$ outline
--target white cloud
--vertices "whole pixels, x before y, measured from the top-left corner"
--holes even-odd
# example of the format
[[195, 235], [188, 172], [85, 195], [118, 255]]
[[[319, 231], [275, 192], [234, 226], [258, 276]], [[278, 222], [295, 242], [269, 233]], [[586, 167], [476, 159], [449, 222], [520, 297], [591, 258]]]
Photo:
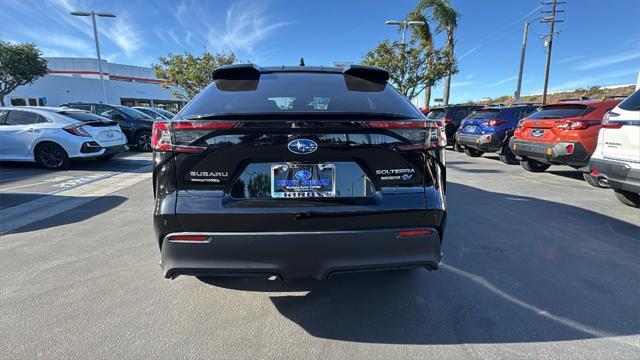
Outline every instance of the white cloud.
[[602, 67], [629, 61], [631, 60], [640, 59], [640, 50], [635, 50], [631, 51], [625, 52], [593, 59], [589, 59], [580, 63], [575, 69], [580, 70], [588, 70]]
[[611, 85], [609, 84], [604, 84], [601, 82], [610, 82], [611, 80], [624, 78], [625, 77], [629, 77], [629, 81], [635, 79], [632, 75], [638, 76], [638, 69], [631, 69], [629, 70], [620, 70], [602, 74], [598, 76], [588, 76], [581, 79], [572, 80], [565, 82], [561, 84], [550, 87], [549, 91], [555, 92], [556, 91], [573, 90], [579, 88], [590, 86], [603, 85]]
[[477, 74], [475, 72], [470, 74], [469, 74], [465, 76], [465, 79], [469, 80], [475, 78], [473, 77]]
[[464, 87], [470, 85], [475, 84], [475, 81], [463, 81], [455, 82], [456, 81], [452, 82], [451, 83], [450, 87], [453, 88], [457, 88]]
[[200, 43], [207, 46], [208, 51], [232, 51], [242, 56], [256, 57], [264, 52], [267, 47], [264, 43], [274, 35], [276, 31], [290, 23], [274, 20], [266, 13], [266, 9], [258, 2], [241, 2], [235, 3], [228, 8], [223, 24], [215, 24], [209, 16], [205, 16], [210, 10], [205, 7], [210, 4], [183, 0], [175, 9], [175, 16], [179, 24], [185, 29], [189, 29], [186, 36], [186, 43], [190, 46]]
[[458, 57], [458, 61], [462, 60], [465, 57], [471, 54], [477, 50], [481, 47], [483, 46], [481, 45], [477, 45], [464, 53]]
[[583, 59], [586, 56], [580, 55], [575, 55], [577, 56], [573, 56], [554, 62], [557, 64], [562, 64], [567, 63], [574, 62], [577, 60]]
[[512, 76], [507, 78], [506, 78], [493, 83], [490, 83], [483, 86], [484, 87], [491, 87], [500, 85], [517, 80], [518, 77], [516, 76]]

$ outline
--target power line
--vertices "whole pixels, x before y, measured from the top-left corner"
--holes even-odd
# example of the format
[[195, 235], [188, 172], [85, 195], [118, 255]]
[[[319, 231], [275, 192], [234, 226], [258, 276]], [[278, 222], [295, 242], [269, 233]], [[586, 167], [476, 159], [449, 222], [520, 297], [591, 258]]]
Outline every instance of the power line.
[[540, 23], [549, 23], [550, 25], [549, 31], [547, 35], [542, 37], [545, 42], [545, 46], [547, 47], [547, 52], [544, 83], [542, 100], [542, 104], [546, 104], [551, 57], [553, 41], [554, 36], [558, 36], [560, 33], [555, 31], [555, 23], [563, 22], [563, 20], [559, 20], [556, 18], [558, 13], [564, 12], [564, 10], [558, 10], [558, 5], [566, 4], [566, 1], [560, 1], [554, 0], [551, 2], [540, 2], [544, 6], [550, 6], [550, 10], [540, 11], [544, 14], [548, 14], [548, 16], [544, 16], [540, 21]]

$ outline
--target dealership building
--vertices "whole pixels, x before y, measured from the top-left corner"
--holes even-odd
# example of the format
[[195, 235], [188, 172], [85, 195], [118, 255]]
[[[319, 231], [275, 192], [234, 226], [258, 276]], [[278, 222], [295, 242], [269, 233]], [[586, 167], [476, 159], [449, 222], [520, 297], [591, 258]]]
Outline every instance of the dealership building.
[[[97, 59], [91, 58], [47, 57], [48, 65], [48, 74], [29, 85], [21, 86], [4, 98], [5, 104], [13, 106], [55, 106], [70, 102], [103, 102], [103, 93], [99, 75]], [[144, 106], [161, 107], [176, 113], [186, 102], [173, 99], [172, 89], [167, 89], [162, 86], [163, 81], [156, 77], [152, 68], [111, 63], [102, 59], [102, 69], [104, 80], [107, 103], [129, 106]]]

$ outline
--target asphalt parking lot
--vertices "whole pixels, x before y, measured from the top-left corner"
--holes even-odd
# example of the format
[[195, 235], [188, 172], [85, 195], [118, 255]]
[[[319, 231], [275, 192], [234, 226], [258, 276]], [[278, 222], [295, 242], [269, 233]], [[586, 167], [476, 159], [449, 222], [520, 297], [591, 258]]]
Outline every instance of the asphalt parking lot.
[[640, 211], [618, 203], [611, 190], [591, 188], [570, 168], [554, 167], [542, 174], [527, 173], [518, 166], [506, 166], [495, 157], [471, 158], [448, 151], [448, 223], [441, 269], [347, 275], [327, 281], [298, 280], [284, 283], [255, 279], [200, 279], [184, 277], [171, 281], [162, 278], [151, 226], [152, 195], [148, 171], [150, 167], [150, 154], [130, 153], [110, 163], [82, 162], [63, 172], [49, 172], [32, 165], [2, 165], [0, 171], [0, 245], [0, 358], [93, 359], [111, 358], [234, 359], [242, 358], [391, 359], [531, 358], [638, 359], [640, 347]]

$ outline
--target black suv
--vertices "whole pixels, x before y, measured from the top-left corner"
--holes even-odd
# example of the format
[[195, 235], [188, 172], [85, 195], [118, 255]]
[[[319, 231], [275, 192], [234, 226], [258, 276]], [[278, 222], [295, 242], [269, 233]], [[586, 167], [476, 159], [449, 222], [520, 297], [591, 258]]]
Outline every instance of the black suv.
[[444, 148], [446, 141], [439, 121], [429, 121], [405, 98], [387, 83], [389, 74], [381, 68], [353, 65], [344, 68], [310, 67], [287, 67], [263, 68], [250, 64], [224, 66], [214, 72], [214, 81], [195, 98], [171, 121], [155, 121], [152, 138], [153, 156], [154, 228], [161, 255], [161, 265], [166, 279], [182, 275], [212, 276], [223, 275], [262, 275], [284, 279], [311, 277], [323, 279], [342, 272], [372, 270], [418, 268], [436, 269], [441, 259], [441, 244], [446, 220]]
[[94, 103], [68, 103], [60, 106], [85, 110], [117, 122], [127, 138], [130, 145], [135, 146], [139, 151], [151, 151], [151, 134], [154, 118], [143, 113], [125, 106]]
[[427, 114], [427, 118], [431, 120], [437, 120], [442, 121], [445, 125], [446, 136], [449, 144], [455, 145], [454, 136], [460, 125], [461, 121], [469, 115], [482, 108], [484, 106], [474, 105], [447, 105], [449, 106], [435, 107], [430, 108]]

